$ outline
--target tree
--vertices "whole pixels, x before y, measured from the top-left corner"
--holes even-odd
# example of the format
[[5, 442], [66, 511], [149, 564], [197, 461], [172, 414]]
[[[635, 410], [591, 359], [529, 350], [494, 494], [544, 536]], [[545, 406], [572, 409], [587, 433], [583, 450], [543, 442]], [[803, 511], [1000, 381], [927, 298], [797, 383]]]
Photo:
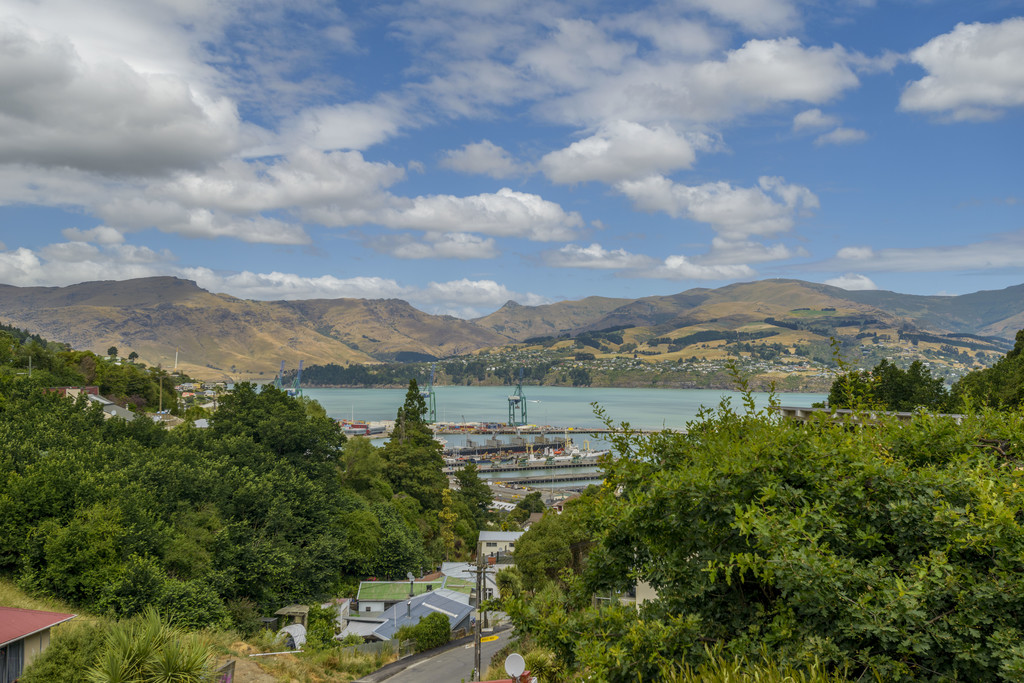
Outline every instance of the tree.
[[433, 433], [423, 419], [426, 412], [426, 406], [415, 381], [411, 379], [404, 404], [397, 411], [395, 427], [390, 440], [379, 450], [385, 462], [385, 473], [395, 493], [406, 493], [414, 498], [427, 510], [440, 510], [442, 506], [441, 492], [448, 488], [448, 481], [443, 472], [444, 463], [441, 444], [433, 437]]
[[491, 488], [479, 476], [478, 469], [475, 463], [467, 463], [464, 468], [456, 473], [455, 477], [459, 485], [459, 496], [471, 510], [477, 525], [477, 529], [483, 529], [490, 515], [490, 506], [493, 500], [493, 494]]
[[949, 394], [941, 378], [932, 376], [930, 370], [918, 359], [905, 371], [884, 358], [871, 372], [849, 371], [838, 376], [833, 383], [829, 393], [829, 406], [836, 408], [877, 408], [890, 411], [907, 412], [920, 408], [939, 411], [949, 408]]
[[454, 529], [458, 516], [452, 509], [452, 495], [450, 490], [446, 489], [443, 493], [444, 506], [439, 513], [439, 519], [441, 523], [441, 536], [445, 550], [445, 560], [449, 561], [454, 552], [455, 546], [455, 534]]
[[[717, 650], [753, 662], [766, 647], [781, 667], [846, 670], [852, 679], [907, 680], [1019, 680], [1024, 673], [1024, 653], [1018, 637], [1024, 630], [1024, 614], [1015, 607], [1024, 600], [1024, 502], [1017, 469], [1024, 426], [1020, 413], [966, 415], [961, 421], [922, 412], [907, 423], [882, 417], [869, 427], [853, 429], [827, 421], [778, 421], [763, 413], [737, 414], [726, 404], [688, 425], [686, 433], [615, 436], [618, 458], [605, 463], [605, 484], [586, 509], [595, 545], [576, 571], [546, 530], [541, 558], [560, 553], [565, 594], [554, 599], [547, 588], [527, 600], [512, 598], [505, 605], [516, 626], [570, 667], [583, 669], [596, 681], [664, 681], [662, 663], [685, 661], [697, 666]], [[641, 608], [590, 607], [591, 599], [643, 579], [655, 588], [658, 598]], [[516, 544], [517, 566], [535, 578], [538, 572], [524, 565], [533, 529]], [[1000, 435], [1007, 445], [987, 448]], [[550, 577], [554, 567], [540, 567]]]
[[577, 572], [582, 569], [583, 561], [593, 536], [586, 523], [588, 513], [583, 511], [577, 502], [568, 505], [561, 515], [546, 515], [518, 539], [514, 554], [516, 567], [520, 570], [525, 588], [536, 591], [547, 581], [557, 579], [562, 570], [569, 569]]
[[117, 357], [118, 353], [118, 350], [116, 346], [112, 346], [107, 349], [106, 355], [112, 357]]
[[1024, 404], [1024, 330], [1019, 330], [1016, 335], [1014, 348], [990, 368], [972, 372], [960, 379], [954, 387], [953, 394], [958, 400], [970, 396], [986, 405], [999, 408], [1012, 408]]
[[132, 350], [128, 356], [128, 360], [132, 362], [133, 362], [139, 358], [139, 354]]

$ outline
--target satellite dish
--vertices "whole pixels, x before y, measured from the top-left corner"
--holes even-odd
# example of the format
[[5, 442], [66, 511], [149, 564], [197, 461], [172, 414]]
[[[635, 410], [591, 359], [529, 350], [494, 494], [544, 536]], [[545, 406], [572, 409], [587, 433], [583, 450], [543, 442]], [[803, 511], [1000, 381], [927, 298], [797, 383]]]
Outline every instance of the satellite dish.
[[407, 572], [407, 577], [410, 581], [413, 580], [414, 580], [414, 576], [412, 572], [410, 571], [411, 572]]
[[525, 670], [525, 660], [519, 653], [512, 653], [505, 660], [504, 665], [506, 673], [513, 678], [517, 678], [523, 674]]

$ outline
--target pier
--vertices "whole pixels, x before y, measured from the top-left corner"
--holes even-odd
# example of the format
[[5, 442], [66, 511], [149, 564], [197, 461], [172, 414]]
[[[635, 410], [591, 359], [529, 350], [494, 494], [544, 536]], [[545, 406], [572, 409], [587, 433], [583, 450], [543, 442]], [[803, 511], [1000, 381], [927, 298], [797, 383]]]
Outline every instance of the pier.
[[531, 477], [517, 477], [503, 478], [499, 480], [491, 480], [505, 484], [514, 484], [526, 486], [542, 483], [553, 483], [579, 481], [587, 479], [599, 480], [603, 480], [603, 473], [598, 472], [588, 474], [572, 473], [566, 473], [542, 475]]
[[[598, 458], [590, 458], [583, 460], [560, 462], [547, 462], [522, 465], [501, 465], [479, 466], [478, 473], [514, 473], [544, 469], [574, 469], [598, 466]], [[463, 469], [465, 464], [444, 466], [444, 474], [452, 474]]]

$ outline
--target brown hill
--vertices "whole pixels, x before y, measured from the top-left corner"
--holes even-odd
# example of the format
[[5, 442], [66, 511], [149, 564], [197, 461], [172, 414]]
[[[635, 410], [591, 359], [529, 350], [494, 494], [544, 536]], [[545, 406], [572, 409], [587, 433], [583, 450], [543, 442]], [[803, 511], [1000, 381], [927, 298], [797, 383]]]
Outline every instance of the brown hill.
[[[120, 282], [89, 282], [62, 288], [44, 287], [22, 288], [0, 285], [0, 320], [77, 348], [103, 352], [113, 344], [123, 356], [135, 350], [143, 362], [173, 367], [177, 351], [178, 367], [199, 377], [224, 376], [270, 380], [283, 360], [293, 369], [301, 358], [308, 364], [340, 364], [447, 357], [527, 339], [622, 329], [627, 339], [639, 342], [665, 336], [676, 338], [707, 330], [755, 332], [771, 327], [788, 344], [827, 339], [833, 335], [859, 340], [867, 333], [893, 336], [924, 331], [928, 333], [993, 336], [1011, 340], [1024, 321], [1024, 285], [954, 297], [906, 295], [882, 291], [852, 292], [821, 284], [779, 279], [735, 284], [716, 289], [696, 288], [672, 295], [627, 299], [595, 297], [531, 307], [509, 302], [496, 312], [473, 321], [427, 314], [400, 300], [325, 299], [298, 301], [251, 301], [205, 291], [192, 282], [168, 276]], [[936, 346], [945, 343], [941, 338], [918, 340]], [[766, 318], [781, 322], [766, 326]]]
[[174, 367], [176, 355], [179, 369], [199, 377], [226, 376], [241, 378], [270, 379], [284, 360], [291, 369], [303, 358], [307, 364], [364, 363], [391, 358], [403, 352], [445, 357], [507, 342], [507, 338], [468, 322], [444, 316], [434, 316], [418, 311], [404, 301], [352, 299], [266, 302], [245, 300], [205, 291], [192, 282], [170, 277], [160, 277], [118, 282], [93, 282], [59, 288], [20, 288], [0, 285], [0, 317], [3, 321], [77, 348], [103, 353], [112, 345], [123, 355], [135, 350], [144, 363]]

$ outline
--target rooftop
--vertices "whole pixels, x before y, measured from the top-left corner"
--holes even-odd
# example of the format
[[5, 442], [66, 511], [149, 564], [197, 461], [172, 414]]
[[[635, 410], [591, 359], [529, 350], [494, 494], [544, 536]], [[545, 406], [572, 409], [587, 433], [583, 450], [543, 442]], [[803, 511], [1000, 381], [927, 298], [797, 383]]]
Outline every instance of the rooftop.
[[502, 541], [509, 542], [518, 540], [522, 536], [524, 532], [518, 531], [480, 531], [478, 539], [480, 542], [489, 541]]
[[19, 640], [71, 619], [77, 615], [6, 607], [0, 607], [0, 646]]
[[[365, 581], [360, 583], [357, 595], [357, 600], [366, 601], [400, 601], [409, 598], [409, 581]], [[431, 579], [420, 579], [413, 581], [413, 595], [422, 595], [430, 590], [441, 589], [448, 589], [468, 593], [473, 583], [442, 576]]]

